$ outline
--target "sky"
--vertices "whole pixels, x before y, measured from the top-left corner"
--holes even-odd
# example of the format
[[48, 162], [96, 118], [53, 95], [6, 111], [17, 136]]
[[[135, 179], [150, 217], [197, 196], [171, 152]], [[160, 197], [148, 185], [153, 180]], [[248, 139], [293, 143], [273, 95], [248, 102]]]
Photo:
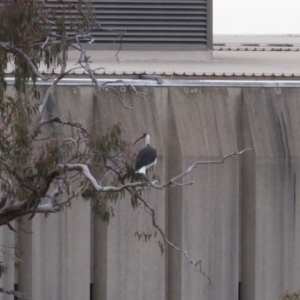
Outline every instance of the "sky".
[[300, 0], [217, 0], [213, 0], [213, 5], [214, 21], [213, 26], [214, 30], [214, 34], [300, 34]]

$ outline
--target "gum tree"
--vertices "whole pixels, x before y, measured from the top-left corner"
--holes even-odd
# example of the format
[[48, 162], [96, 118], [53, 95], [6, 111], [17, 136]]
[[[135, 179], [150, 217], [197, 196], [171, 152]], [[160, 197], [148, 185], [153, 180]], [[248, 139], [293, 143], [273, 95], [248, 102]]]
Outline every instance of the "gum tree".
[[[154, 180], [149, 180], [140, 174], [136, 174], [133, 168], [134, 155], [131, 144], [122, 138], [122, 127], [120, 123], [100, 135], [91, 134], [79, 123], [46, 114], [45, 107], [50, 96], [60, 81], [76, 69], [82, 69], [88, 74], [95, 90], [105, 87], [113, 89], [108, 83], [100, 85], [95, 76], [85, 45], [93, 42], [93, 29], [106, 30], [94, 20], [92, 7], [85, 1], [78, 1], [78, 5], [61, 2], [65, 14], [57, 14], [55, 8], [42, 1], [29, 0], [1, 1], [0, 12], [0, 182], [0, 226], [6, 226], [15, 231], [10, 222], [24, 217], [31, 219], [37, 214], [45, 214], [58, 213], [63, 207], [68, 207], [74, 199], [81, 197], [89, 201], [94, 212], [107, 223], [114, 214], [113, 203], [129, 194], [133, 208], [141, 203], [149, 210], [153, 225], [160, 235], [160, 246], [163, 252], [165, 243], [179, 251], [206, 276], [202, 271], [200, 261], [193, 260], [184, 248], [177, 247], [169, 240], [155, 219], [155, 211], [142, 197], [142, 189], [162, 189], [172, 186], [193, 184], [193, 182], [184, 183], [182, 179], [199, 164], [221, 164], [229, 157], [242, 154], [245, 150], [227, 155], [219, 161], [197, 161], [181, 174], [160, 185]], [[67, 68], [69, 50], [77, 51], [78, 55], [77, 65], [71, 68]], [[13, 91], [7, 88], [6, 72], [8, 67], [12, 68], [14, 80]], [[45, 93], [41, 95], [37, 85], [38, 81], [51, 82]], [[41, 66], [46, 66], [49, 71], [47, 76], [39, 71]], [[114, 90], [125, 109], [133, 109], [124, 104], [118, 91]], [[147, 96], [139, 92], [135, 87], [130, 86], [139, 97]], [[92, 166], [97, 166], [97, 173], [92, 172]], [[1, 265], [2, 272], [6, 269]], [[3, 292], [17, 292], [1, 290]], [[64, 126], [64, 131], [59, 126]], [[121, 30], [120, 35], [125, 34]]]

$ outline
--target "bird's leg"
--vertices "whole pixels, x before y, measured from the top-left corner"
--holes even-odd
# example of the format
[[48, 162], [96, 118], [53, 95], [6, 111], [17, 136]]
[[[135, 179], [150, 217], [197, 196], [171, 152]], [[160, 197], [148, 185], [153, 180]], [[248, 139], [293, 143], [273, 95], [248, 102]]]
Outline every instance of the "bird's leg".
[[146, 170], [146, 176], [145, 176], [147, 180], [149, 183], [151, 182], [153, 178], [152, 177], [154, 176], [152, 176], [154, 172], [153, 173], [154, 169], [154, 166], [152, 166]]
[[154, 171], [154, 165], [153, 165], [149, 168], [149, 172], [151, 172], [152, 178], [151, 176], [151, 181], [153, 179]]
[[153, 164], [150, 168], [151, 173], [153, 174], [154, 172], [154, 166]]
[[148, 171], [146, 171], [145, 178], [145, 179], [149, 184], [150, 186], [151, 184], [151, 182], [148, 176]]

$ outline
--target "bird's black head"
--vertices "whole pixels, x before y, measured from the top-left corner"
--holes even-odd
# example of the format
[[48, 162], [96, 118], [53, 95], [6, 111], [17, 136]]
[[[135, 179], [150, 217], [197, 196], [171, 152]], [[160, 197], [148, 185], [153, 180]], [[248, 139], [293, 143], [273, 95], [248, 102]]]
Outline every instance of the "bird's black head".
[[148, 133], [144, 133], [143, 135], [134, 142], [134, 145], [140, 140], [146, 137]]

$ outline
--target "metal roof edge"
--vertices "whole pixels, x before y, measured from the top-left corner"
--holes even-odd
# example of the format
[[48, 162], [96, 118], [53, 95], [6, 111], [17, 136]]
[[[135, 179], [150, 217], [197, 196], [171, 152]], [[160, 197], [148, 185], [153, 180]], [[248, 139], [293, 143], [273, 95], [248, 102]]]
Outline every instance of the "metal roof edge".
[[[251, 71], [247, 72], [239, 71], [240, 72], [228, 71], [215, 72], [211, 71], [192, 71], [188, 72], [180, 71], [169, 71], [171, 72], [163, 71], [153, 71], [149, 72], [143, 71], [115, 71], [99, 71], [94, 72], [95, 76], [97, 77], [101, 76], [105, 77], [112, 76], [127, 76], [138, 77], [146, 75], [171, 76], [183, 76], [190, 77], [194, 76], [198, 77], [215, 78], [226, 78], [230, 77], [239, 78], [256, 78], [258, 81], [261, 77], [268, 78], [276, 78], [280, 77], [285, 78], [294, 78], [296, 81], [300, 76], [300, 72], [295, 73], [293, 72], [255, 72]], [[88, 73], [84, 71], [78, 72], [69, 72], [69, 76], [75, 76], [79, 79], [81, 75], [83, 79], [88, 77]], [[40, 73], [46, 76], [50, 76], [52, 75], [46, 72], [42, 72]], [[13, 74], [13, 72], [8, 72], [10, 73], [6, 73], [7, 78]], [[54, 76], [59, 76], [59, 73], [55, 73]], [[76, 77], [68, 77], [70, 78], [74, 78]]]
[[[300, 80], [171, 80], [163, 79], [162, 83], [158, 83], [158, 80], [136, 79], [117, 79], [97, 79], [99, 84], [104, 87], [107, 85], [112, 86], [132, 86], [130, 85], [139, 86], [166, 87], [178, 86], [187, 87], [279, 87], [277, 88], [286, 87], [300, 87]], [[92, 86], [93, 84], [91, 80], [87, 78], [64, 78], [57, 84], [63, 86]], [[46, 81], [38, 80], [36, 85], [50, 85], [53, 83], [54, 79]], [[14, 78], [10, 77], [11, 78], [6, 78], [7, 83], [10, 85], [14, 84]]]

